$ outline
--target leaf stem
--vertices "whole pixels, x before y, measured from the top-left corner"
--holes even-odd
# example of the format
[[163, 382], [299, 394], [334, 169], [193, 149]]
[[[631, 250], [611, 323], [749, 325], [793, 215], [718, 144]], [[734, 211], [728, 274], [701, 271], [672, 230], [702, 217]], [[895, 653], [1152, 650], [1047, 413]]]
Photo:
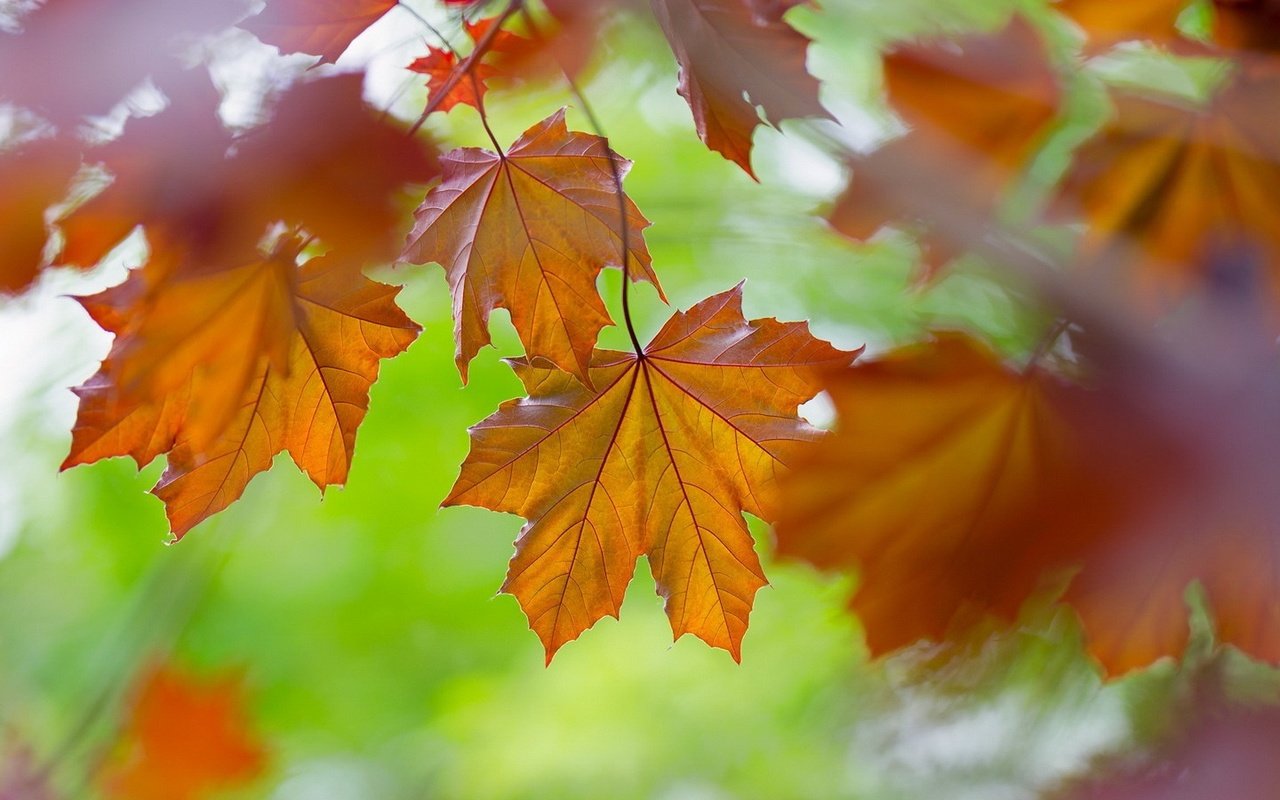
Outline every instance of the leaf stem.
[[485, 132], [493, 145], [497, 154], [502, 161], [506, 162], [506, 153], [490, 126], [479, 80], [472, 71], [468, 76], [471, 82], [476, 101], [476, 108]]
[[[629, 293], [630, 283], [629, 265], [631, 248], [626, 199], [622, 183], [622, 172], [617, 156], [592, 106], [570, 72], [556, 53], [555, 58], [569, 90], [581, 108], [593, 133], [604, 141], [606, 154], [618, 204], [622, 279], [621, 302], [625, 326], [638, 360], [645, 360], [645, 351], [639, 340], [631, 314]], [[540, 36], [536, 24], [527, 11], [523, 10], [524, 20], [535, 37]]]

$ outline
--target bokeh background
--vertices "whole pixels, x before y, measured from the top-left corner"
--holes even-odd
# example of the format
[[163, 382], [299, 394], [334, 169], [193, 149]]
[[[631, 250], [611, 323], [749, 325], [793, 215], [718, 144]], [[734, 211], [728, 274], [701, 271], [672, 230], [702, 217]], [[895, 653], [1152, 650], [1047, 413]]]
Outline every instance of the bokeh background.
[[[97, 766], [118, 727], [130, 688], [144, 665], [166, 658], [207, 674], [240, 671], [252, 721], [272, 753], [268, 773], [237, 797], [279, 800], [454, 798], [660, 798], [664, 800], [947, 797], [992, 800], [1036, 797], [1112, 754], [1132, 752], [1160, 731], [1179, 678], [1170, 664], [1104, 687], [1081, 649], [1071, 616], [1048, 606], [1030, 609], [1018, 629], [943, 652], [925, 648], [869, 664], [857, 622], [845, 609], [852, 583], [772, 560], [768, 527], [752, 524], [773, 585], [759, 594], [740, 664], [690, 638], [673, 643], [646, 565], [640, 563], [620, 621], [605, 619], [547, 666], [513, 598], [496, 595], [521, 520], [476, 509], [438, 509], [467, 450], [467, 429], [520, 391], [500, 357], [520, 354], [518, 341], [498, 311], [494, 349], [482, 352], [464, 389], [453, 365], [449, 305], [441, 269], [391, 266], [376, 277], [405, 285], [400, 302], [425, 331], [408, 353], [383, 365], [347, 488], [318, 493], [284, 456], [227, 511], [169, 547], [161, 503], [146, 493], [163, 468], [116, 460], [58, 474], [76, 407], [70, 388], [91, 374], [110, 344], [68, 296], [115, 284], [141, 256], [137, 240], [89, 275], [48, 273], [32, 294], [0, 303], [0, 733], [29, 743], [68, 797], [93, 796]], [[818, 133], [801, 123], [756, 135], [757, 183], [699, 143], [676, 85], [676, 68], [656, 29], [620, 16], [582, 85], [617, 150], [635, 162], [626, 189], [653, 223], [646, 237], [669, 298], [680, 309], [746, 278], [747, 315], [810, 320], [818, 336], [874, 352], [939, 327], [967, 327], [1016, 356], [1032, 347], [1039, 324], [987, 266], [968, 259], [934, 286], [916, 285], [915, 247], [906, 235], [890, 233], [856, 246], [831, 233], [818, 216], [845, 179]], [[817, 40], [809, 59], [848, 141], [867, 148], [897, 130], [879, 95], [878, 49], [914, 33], [996, 26], [1016, 5], [1043, 16], [1045, 3], [992, 0], [822, 0], [823, 10], [799, 9], [792, 20]], [[1096, 62], [1072, 87], [1074, 110], [1009, 214], [1031, 214], [1038, 182], [1051, 181], [1066, 151], [1102, 119], [1102, 80], [1152, 83], [1174, 92], [1197, 93], [1203, 70], [1133, 47]], [[425, 93], [401, 68], [425, 50], [426, 32], [397, 10], [364, 36], [335, 68], [370, 65], [369, 98], [412, 119]], [[246, 35], [227, 39], [215, 72], [227, 93], [226, 116], [234, 121], [263, 90], [308, 67], [309, 59], [282, 59]], [[504, 143], [564, 104], [574, 129], [589, 125], [563, 87], [532, 85], [490, 94], [491, 122]], [[461, 108], [427, 126], [451, 146], [486, 142], [473, 109]], [[643, 284], [633, 295], [642, 339], [655, 331], [669, 312]], [[458, 30], [429, 3], [412, 4], [450, 34]], [[613, 271], [601, 280], [616, 319], [619, 276]], [[818, 425], [831, 422], [821, 397], [804, 410]], [[624, 331], [605, 331], [603, 346], [625, 347]], [[1077, 42], [1064, 26], [1057, 42], [1066, 53]]]

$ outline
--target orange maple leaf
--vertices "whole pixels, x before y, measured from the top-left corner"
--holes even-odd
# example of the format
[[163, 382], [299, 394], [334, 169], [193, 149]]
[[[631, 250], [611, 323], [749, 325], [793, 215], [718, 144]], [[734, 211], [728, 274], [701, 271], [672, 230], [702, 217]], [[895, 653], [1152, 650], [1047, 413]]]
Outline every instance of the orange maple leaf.
[[782, 18], [787, 10], [799, 3], [752, 0], [651, 0], [652, 8], [680, 66], [679, 92], [690, 104], [698, 134], [708, 147], [741, 166], [752, 178], [751, 151], [753, 133], [764, 117], [773, 126], [788, 118], [830, 117], [819, 101], [819, 82], [806, 71], [806, 53], [809, 41]]
[[0, 232], [0, 293], [17, 293], [30, 285], [46, 262], [44, 255], [49, 229], [45, 219], [46, 209], [65, 196], [80, 162], [78, 147], [59, 138], [34, 141], [8, 150], [0, 150], [0, 186], [5, 187], [0, 194]]
[[1265, 258], [1266, 292], [1280, 300], [1280, 151], [1266, 110], [1280, 88], [1280, 74], [1241, 74], [1203, 110], [1127, 93], [1116, 96], [1116, 117], [1099, 135], [1080, 150], [1059, 192], [1058, 209], [1088, 222], [1078, 257], [1082, 267], [1100, 264], [1123, 270], [1157, 305], [1200, 286], [1216, 255], [1228, 248], [1259, 251]]
[[462, 104], [478, 108], [487, 89], [485, 79], [493, 74], [493, 68], [483, 63], [471, 66], [471, 75], [463, 77], [452, 86], [442, 99], [437, 99], [439, 94], [462, 62], [455, 53], [431, 47], [426, 56], [419, 57], [409, 64], [407, 69], [428, 76], [427, 86], [432, 102], [436, 104], [435, 110], [447, 112], [457, 105]]
[[165, 503], [172, 530], [177, 537], [236, 500], [254, 475], [269, 468], [273, 457], [284, 449], [320, 489], [346, 481], [358, 428], [367, 411], [369, 386], [376, 380], [379, 361], [404, 351], [420, 330], [393, 302], [398, 289], [367, 280], [352, 265], [327, 255], [295, 267], [296, 243], [236, 268], [151, 283], [138, 272], [122, 288], [84, 300], [97, 320], [115, 323], [128, 319], [100, 372], [77, 390], [82, 402], [65, 468], [111, 456], [130, 455], [142, 466], [161, 452], [169, 452], [169, 465], [154, 491]]
[[905, 347], [831, 376], [826, 385], [839, 415], [836, 431], [785, 482], [782, 518], [776, 528], [779, 553], [834, 570], [857, 570], [860, 583], [851, 604], [865, 627], [868, 648], [877, 656], [922, 640], [941, 641], [957, 621], [957, 612], [992, 613], [1011, 621], [1040, 579], [1041, 563], [1026, 563], [1026, 555], [1061, 503], [1060, 492], [1079, 460], [1071, 441], [1072, 431], [1059, 412], [1065, 386], [1040, 369], [1009, 369], [991, 349], [962, 333], [942, 333], [931, 341]]
[[269, 0], [264, 10], [240, 25], [264, 42], [275, 46], [285, 53], [304, 53], [319, 56], [322, 63], [336, 61], [360, 34], [398, 5], [397, 0]]
[[[612, 154], [603, 138], [567, 130], [562, 109], [524, 133], [504, 155], [472, 147], [445, 154], [443, 181], [428, 194], [419, 209], [402, 258], [417, 264], [436, 262], [445, 269], [453, 300], [456, 362], [465, 382], [468, 364], [482, 346], [489, 344], [488, 319], [493, 307], [505, 307], [530, 357], [543, 359], [587, 381], [598, 330], [612, 323], [595, 285], [604, 266], [620, 266], [622, 231], [617, 191], [609, 160], [613, 158], [624, 175], [630, 163]], [[631, 276], [659, 285], [640, 232], [650, 224], [628, 198], [626, 223]]]
[[919, 230], [926, 278], [936, 273], [963, 249], [949, 239], [931, 233], [931, 217], [910, 206], [892, 187], [903, 164], [931, 173], [930, 194], [948, 198], [944, 206], [965, 209], [969, 215], [993, 216], [1005, 191], [1018, 178], [1044, 140], [1049, 124], [1057, 114], [1061, 92], [1037, 30], [1019, 17], [998, 33], [968, 36], [958, 40], [900, 47], [884, 57], [885, 84], [892, 106], [913, 129], [907, 134], [852, 162], [854, 175], [827, 218], [836, 231], [862, 242], [886, 224], [899, 222]]
[[743, 319], [741, 285], [674, 315], [641, 354], [596, 350], [591, 363], [592, 391], [567, 373], [521, 360], [510, 361], [530, 396], [506, 404], [472, 430], [472, 449], [445, 505], [474, 505], [526, 517], [502, 591], [516, 596], [550, 657], [605, 615], [617, 616], [638, 556], [647, 555], [676, 638], [688, 632], [738, 657], [754, 595], [766, 582], [741, 511], [769, 520], [778, 514], [775, 479], [821, 433], [797, 417], [797, 407], [818, 392], [817, 372], [855, 358], [809, 335], [807, 324]]
[[243, 709], [244, 701], [239, 679], [233, 675], [202, 682], [169, 665], [153, 669], [143, 680], [128, 715], [120, 742], [121, 756], [101, 775], [101, 785], [108, 796], [122, 800], [205, 800], [217, 792], [247, 785], [262, 773], [266, 763], [266, 751], [254, 733]]

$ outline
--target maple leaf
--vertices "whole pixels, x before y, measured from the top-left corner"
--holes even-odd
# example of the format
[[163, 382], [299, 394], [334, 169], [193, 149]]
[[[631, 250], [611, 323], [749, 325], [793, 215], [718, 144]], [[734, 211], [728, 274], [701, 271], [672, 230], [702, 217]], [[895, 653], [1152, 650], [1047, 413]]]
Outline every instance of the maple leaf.
[[1079, 152], [1058, 194], [1058, 211], [1069, 217], [1082, 216], [1088, 223], [1077, 260], [1085, 267], [1096, 264], [1125, 268], [1146, 296], [1145, 304], [1183, 295], [1197, 287], [1213, 263], [1212, 256], [1224, 247], [1255, 248], [1266, 254], [1267, 290], [1274, 299], [1280, 296], [1280, 155], [1264, 108], [1280, 85], [1280, 75], [1240, 75], [1203, 110], [1125, 92], [1115, 97], [1116, 113], [1111, 123]]
[[744, 319], [741, 285], [674, 315], [641, 354], [596, 350], [590, 366], [594, 392], [566, 373], [521, 359], [510, 362], [530, 396], [506, 403], [495, 414], [472, 429], [472, 449], [444, 505], [474, 505], [526, 517], [503, 589], [517, 598], [546, 649], [547, 659], [605, 615], [617, 615], [638, 556], [647, 555], [676, 638], [688, 632], [738, 657], [754, 595], [766, 582], [741, 510], [771, 521], [778, 512], [774, 486], [778, 474], [821, 434], [797, 417], [797, 407], [818, 392], [817, 371], [850, 362], [857, 354], [842, 352], [811, 336], [806, 324]]
[[49, 231], [45, 219], [46, 209], [66, 194], [80, 162], [78, 148], [60, 139], [44, 139], [0, 152], [0, 186], [5, 187], [0, 198], [0, 293], [16, 293], [30, 285], [45, 262], [44, 253]]
[[750, 160], [752, 134], [762, 120], [758, 107], [773, 126], [788, 118], [830, 117], [819, 101], [817, 80], [806, 71], [806, 51], [810, 41], [784, 21], [783, 14], [797, 2], [765, 3], [754, 0], [651, 0], [652, 8], [680, 66], [679, 92], [691, 106], [697, 132], [705, 144], [755, 177]]
[[[1108, 675], [1118, 675], [1182, 653], [1190, 636], [1184, 595], [1192, 581], [1203, 586], [1221, 641], [1272, 663], [1280, 662], [1276, 542], [1280, 511], [1269, 487], [1276, 481], [1277, 420], [1273, 402], [1280, 380], [1265, 310], [1231, 302], [1156, 339], [1125, 321], [1072, 340], [1089, 388], [1073, 387], [1039, 370], [1017, 373], [965, 338], [918, 345], [854, 367], [828, 387], [841, 415], [836, 432], [784, 487], [784, 515], [777, 528], [780, 552], [828, 569], [860, 570], [861, 583], [853, 602], [867, 629], [868, 645], [877, 655], [924, 639], [943, 639], [963, 607], [1009, 619], [1047, 575], [1075, 572], [1062, 597], [1079, 614], [1089, 651]], [[1255, 297], [1238, 276], [1220, 280], [1234, 296]]]
[[143, 679], [128, 714], [118, 747], [123, 751], [101, 776], [101, 785], [108, 796], [122, 800], [204, 800], [218, 792], [246, 785], [262, 774], [267, 756], [243, 709], [245, 702], [238, 677], [224, 676], [208, 681], [197, 679], [170, 665], [154, 668]]
[[[1084, 335], [1076, 341], [1095, 389], [1067, 411], [1090, 481], [1062, 515], [1074, 521], [1058, 535], [1039, 543], [1037, 560], [1080, 565], [1063, 597], [1081, 617], [1088, 649], [1110, 674], [1120, 674], [1184, 652], [1190, 633], [1184, 597], [1189, 583], [1200, 582], [1220, 641], [1273, 664], [1280, 663], [1280, 588], [1275, 579], [1279, 569], [1280, 504], [1271, 488], [1279, 477], [1280, 421], [1274, 403], [1280, 384], [1268, 297], [1248, 281], [1249, 268], [1234, 275], [1216, 274], [1208, 283], [1210, 294], [1188, 297], [1177, 320], [1166, 321], [1156, 336], [1112, 329]], [[1235, 253], [1220, 270], [1242, 261]]]
[[336, 61], [359, 35], [399, 4], [395, 0], [269, 0], [264, 11], [240, 25], [264, 42], [275, 46], [285, 53], [304, 53], [319, 56], [322, 63]]
[[927, 278], [958, 254], [956, 245], [931, 233], [930, 217], [903, 203], [887, 178], [901, 172], [899, 165], [906, 164], [931, 172], [931, 194], [947, 197], [946, 207], [959, 207], [990, 218], [1004, 193], [1019, 176], [1043, 141], [1049, 124], [1056, 117], [1061, 93], [1038, 33], [1027, 21], [1017, 18], [997, 34], [974, 35], [945, 45], [935, 42], [898, 48], [884, 58], [885, 84], [892, 106], [913, 128], [908, 134], [852, 161], [854, 175], [827, 218], [836, 231], [862, 242], [884, 225], [898, 221], [920, 229]]
[[775, 529], [779, 553], [830, 570], [858, 570], [860, 584], [851, 604], [864, 625], [869, 650], [877, 656], [923, 640], [942, 641], [961, 611], [990, 612], [1010, 621], [1040, 580], [1041, 563], [1024, 563], [1030, 545], [1061, 503], [1060, 487], [1070, 479], [1079, 457], [1071, 445], [1071, 430], [1059, 411], [1065, 386], [1042, 370], [1013, 371], [985, 345], [962, 333], [939, 333], [932, 341], [908, 346], [832, 375], [826, 385], [838, 412], [837, 432], [819, 445], [785, 482], [781, 518]]
[[240, 0], [49, 0], [22, 17], [23, 30], [18, 35], [0, 33], [0, 98], [39, 112], [61, 126], [72, 126], [86, 115], [105, 114], [148, 76], [163, 77], [180, 69], [172, 54], [179, 52], [178, 45], [229, 27], [244, 11], [245, 3]]
[[474, 80], [469, 77], [464, 77], [456, 82], [440, 100], [435, 100], [461, 62], [455, 53], [432, 47], [426, 56], [419, 57], [409, 64], [408, 70], [428, 76], [428, 91], [433, 101], [438, 103], [435, 110], [447, 112], [457, 105], [463, 104], [478, 108], [487, 89], [484, 79], [493, 74], [492, 68], [484, 64], [478, 64], [471, 68]]
[[267, 257], [211, 274], [167, 279], [148, 289], [146, 276], [136, 272], [124, 286], [84, 301], [95, 319], [129, 319], [101, 371], [76, 391], [81, 401], [70, 453], [63, 468], [112, 456], [130, 455], [142, 466], [162, 452], [169, 452], [169, 465], [154, 491], [165, 502], [172, 530], [177, 537], [236, 500], [254, 475], [269, 468], [273, 457], [284, 449], [320, 489], [345, 482], [354, 450], [356, 430], [367, 412], [369, 388], [376, 379], [379, 361], [404, 351], [420, 330], [393, 303], [398, 289], [370, 281], [343, 260], [327, 255], [295, 267], [290, 255], [297, 252], [296, 245]]
[[60, 263], [95, 264], [139, 224], [145, 227], [152, 250], [179, 264], [199, 262], [201, 270], [213, 270], [245, 262], [277, 223], [303, 228], [354, 261], [388, 260], [394, 253], [401, 214], [397, 196], [408, 182], [428, 182], [438, 169], [433, 151], [382, 120], [362, 100], [362, 76], [345, 75], [304, 82], [291, 87], [274, 107], [271, 120], [234, 138], [217, 119], [220, 97], [203, 72], [193, 71], [174, 87], [172, 107], [150, 118], [130, 122], [124, 136], [90, 155], [114, 175], [112, 183], [60, 222], [66, 239]]
[[[465, 382], [468, 364], [482, 346], [489, 344], [488, 317], [494, 307], [506, 308], [528, 354], [588, 380], [593, 347], [599, 330], [612, 322], [594, 284], [602, 268], [620, 262], [622, 232], [616, 185], [609, 161], [614, 158], [622, 175], [631, 164], [611, 153], [604, 138], [567, 130], [563, 109], [526, 131], [505, 154], [467, 147], [444, 155], [442, 181], [425, 197], [401, 259], [414, 263], [438, 262], [445, 270], [452, 295], [457, 366]], [[628, 198], [626, 222], [631, 276], [659, 285], [640, 232], [649, 224]]]

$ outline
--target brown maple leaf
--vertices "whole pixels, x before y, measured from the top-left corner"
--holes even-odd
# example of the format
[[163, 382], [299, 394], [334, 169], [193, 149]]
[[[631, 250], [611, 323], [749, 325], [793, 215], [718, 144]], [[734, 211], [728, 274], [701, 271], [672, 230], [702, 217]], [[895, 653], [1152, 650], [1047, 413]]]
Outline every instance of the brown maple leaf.
[[1038, 32], [1019, 17], [998, 33], [968, 36], [960, 40], [899, 47], [884, 58], [885, 83], [891, 105], [913, 129], [908, 134], [852, 161], [853, 177], [827, 217], [832, 226], [842, 234], [863, 242], [886, 224], [895, 222], [916, 229], [921, 236], [926, 278], [940, 269], [961, 250], [946, 238], [932, 235], [932, 217], [913, 207], [894, 186], [905, 165], [930, 173], [932, 197], [946, 197], [941, 206], [964, 209], [968, 215], [993, 216], [1006, 191], [1021, 175], [1044, 140], [1058, 109], [1061, 93]]
[[78, 147], [59, 138], [34, 141], [0, 152], [0, 210], [0, 294], [20, 292], [30, 285], [46, 262], [44, 255], [50, 229], [45, 219], [47, 209], [66, 195], [80, 162]]
[[1274, 400], [1280, 393], [1280, 373], [1267, 296], [1248, 275], [1262, 270], [1248, 267], [1248, 256], [1233, 252], [1223, 258], [1207, 295], [1195, 294], [1156, 333], [1103, 330], [1076, 338], [1093, 391], [1066, 411], [1076, 439], [1084, 451], [1090, 482], [1062, 516], [1073, 523], [1039, 545], [1037, 560], [1080, 565], [1063, 598], [1080, 614], [1089, 650], [1111, 674], [1120, 674], [1184, 652], [1190, 633], [1184, 595], [1193, 580], [1202, 586], [1219, 641], [1272, 664], [1280, 663], [1280, 549], [1280, 504], [1272, 487], [1280, 477], [1280, 418]]
[[942, 641], [962, 611], [989, 612], [1011, 621], [1039, 581], [1042, 565], [1025, 560], [1035, 537], [1043, 535], [1078, 460], [1069, 426], [1059, 412], [1066, 386], [1040, 369], [1013, 370], [985, 345], [962, 333], [944, 333], [925, 343], [910, 345], [831, 376], [826, 385], [839, 415], [836, 429], [784, 484], [783, 515], [776, 528], [779, 553], [831, 570], [858, 571], [859, 587], [851, 603], [864, 627], [871, 654], [878, 656], [922, 640]]
[[[1192, 581], [1203, 585], [1220, 641], [1273, 664], [1280, 661], [1280, 586], [1275, 582], [1280, 515], [1275, 493], [1280, 373], [1264, 310], [1231, 301], [1187, 320], [1157, 338], [1127, 320], [1072, 337], [1086, 385], [1073, 387], [1037, 369], [1019, 374], [963, 339], [916, 346], [855, 367], [829, 387], [841, 415], [836, 432], [786, 486], [778, 535], [780, 551], [829, 569], [858, 570], [862, 580], [853, 603], [864, 621], [871, 650], [877, 655], [924, 639], [941, 640], [964, 606], [1011, 620], [1021, 603], [1048, 575], [1075, 573], [1062, 598], [1081, 618], [1088, 650], [1112, 677], [1182, 653], [1190, 636], [1184, 595]], [[1219, 289], [1262, 305], [1240, 276], [1221, 278]]]
[[197, 679], [170, 665], [153, 668], [142, 680], [118, 744], [119, 755], [100, 776], [101, 787], [109, 797], [124, 800], [203, 800], [251, 782], [265, 770], [266, 754], [245, 713], [239, 677], [226, 676], [207, 681]]
[[398, 289], [367, 280], [350, 264], [332, 256], [317, 257], [297, 268], [290, 256], [298, 251], [295, 243], [236, 268], [153, 283], [137, 272], [124, 287], [84, 301], [96, 319], [127, 322], [99, 373], [77, 390], [82, 402], [65, 468], [111, 456], [130, 455], [141, 465], [168, 451], [169, 465], [154, 491], [165, 503], [172, 530], [177, 537], [236, 500], [254, 475], [269, 468], [273, 457], [284, 449], [319, 488], [345, 482], [354, 450], [356, 432], [368, 408], [368, 390], [377, 377], [379, 361], [404, 351], [420, 330], [393, 303]]
[[1099, 135], [1080, 150], [1060, 191], [1057, 208], [1069, 217], [1082, 216], [1088, 223], [1077, 259], [1085, 269], [1100, 264], [1125, 271], [1146, 297], [1144, 304], [1158, 306], [1198, 288], [1214, 262], [1213, 256], [1225, 247], [1256, 249], [1264, 255], [1266, 266], [1265, 290], [1280, 300], [1280, 155], [1267, 108], [1280, 89], [1280, 75], [1241, 74], [1204, 109], [1127, 93], [1115, 97], [1115, 118]]
[[61, 221], [66, 240], [61, 263], [95, 264], [138, 225], [144, 226], [153, 251], [182, 268], [214, 270], [244, 263], [277, 224], [302, 228], [351, 260], [363, 263], [389, 259], [396, 251], [401, 210], [397, 197], [408, 182], [427, 183], [438, 170], [434, 151], [383, 120], [362, 101], [362, 76], [343, 75], [300, 83], [288, 89], [272, 109], [270, 121], [233, 138], [217, 118], [220, 97], [202, 71], [194, 71], [172, 86], [172, 106], [151, 118], [130, 121], [124, 136], [89, 155], [114, 175], [112, 183]]
[[605, 615], [617, 615], [638, 556], [647, 555], [676, 638], [688, 632], [738, 657], [755, 592], [766, 582], [741, 511], [769, 520], [779, 513], [774, 481], [820, 433], [797, 417], [797, 407], [817, 393], [819, 370], [848, 363], [857, 354], [842, 352], [811, 336], [805, 324], [743, 319], [740, 285], [673, 316], [641, 354], [596, 350], [591, 363], [592, 391], [566, 373], [521, 359], [510, 362], [530, 396], [504, 404], [498, 412], [472, 429], [472, 449], [445, 505], [475, 505], [526, 517], [503, 589], [517, 598], [550, 657]]
[[679, 92], [691, 106], [697, 132], [705, 144], [755, 177], [750, 160], [752, 134], [763, 118], [773, 126], [788, 118], [830, 117], [819, 101], [819, 82], [806, 71], [806, 53], [809, 41], [782, 18], [785, 12], [798, 2], [762, 2], [758, 0], [651, 0], [652, 9], [680, 66]]
[[285, 53], [304, 53], [319, 56], [322, 63], [336, 61], [359, 35], [398, 5], [397, 0], [268, 0], [265, 10], [240, 25], [266, 43], [275, 46]]
[[[598, 331], [612, 322], [596, 289], [596, 278], [605, 266], [620, 266], [622, 233], [616, 185], [609, 161], [613, 157], [624, 175], [630, 163], [612, 154], [603, 138], [567, 130], [563, 109], [525, 132], [505, 154], [474, 148], [461, 148], [443, 156], [444, 176], [416, 212], [416, 223], [401, 258], [412, 263], [438, 262], [445, 269], [453, 301], [456, 362], [465, 382], [469, 362], [490, 340], [487, 321], [492, 308], [505, 307], [530, 357], [543, 359], [586, 380]], [[641, 232], [649, 223], [627, 199], [627, 238], [631, 276], [658, 285]]]

